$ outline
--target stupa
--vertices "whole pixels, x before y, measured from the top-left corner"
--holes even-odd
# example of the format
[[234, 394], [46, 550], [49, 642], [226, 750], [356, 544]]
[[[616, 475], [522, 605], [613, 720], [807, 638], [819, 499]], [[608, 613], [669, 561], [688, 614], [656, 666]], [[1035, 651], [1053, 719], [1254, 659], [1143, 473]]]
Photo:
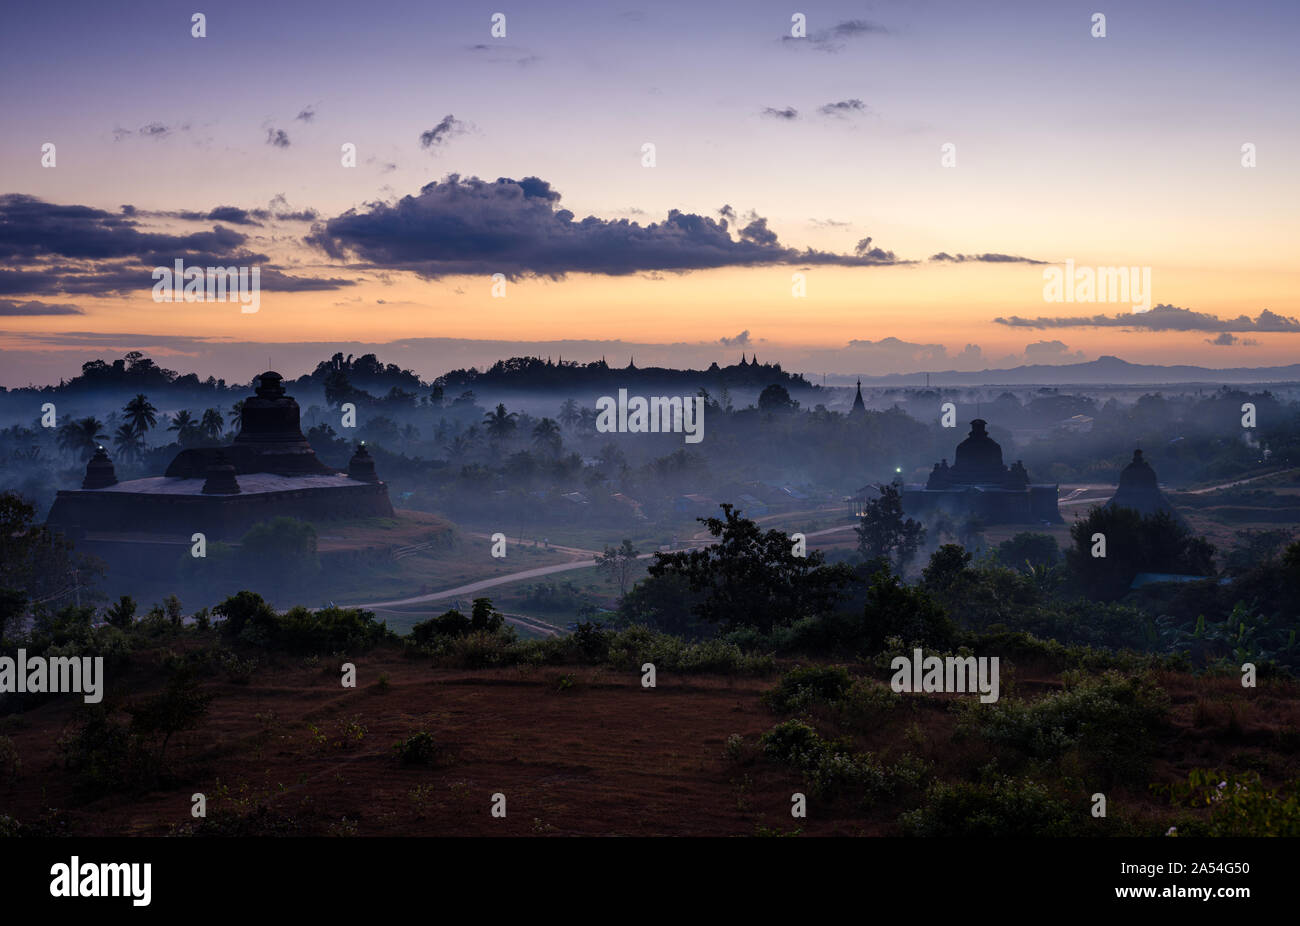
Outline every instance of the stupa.
[[1107, 503], [1107, 507], [1124, 507], [1137, 511], [1146, 517], [1164, 510], [1176, 520], [1181, 519], [1159, 487], [1158, 479], [1154, 470], [1144, 458], [1142, 449], [1135, 449], [1132, 460], [1121, 472], [1116, 492]]
[[350, 467], [351, 474], [337, 471], [319, 459], [301, 430], [298, 402], [285, 393], [280, 374], [270, 370], [260, 376], [255, 395], [243, 401], [240, 432], [228, 446], [190, 449], [180, 451], [162, 475], [118, 482], [111, 461], [102, 446], [89, 463], [82, 489], [59, 491], [46, 523], [62, 531], [83, 550], [101, 557], [111, 564], [155, 569], [159, 555], [176, 556], [176, 546], [189, 544], [194, 533], [203, 533], [208, 542], [237, 540], [253, 525], [282, 515], [310, 521], [394, 516], [386, 484], [376, 477], [373, 458], [367, 452]]
[[935, 465], [925, 485], [905, 485], [902, 494], [904, 508], [910, 515], [942, 510], [956, 518], [975, 517], [989, 524], [1006, 523], [1062, 523], [1057, 506], [1058, 488], [1055, 484], [1033, 484], [1021, 460], [1009, 466], [1004, 464], [1001, 446], [988, 434], [986, 420], [973, 419], [968, 437], [957, 446], [953, 465], [949, 466], [946, 458]]

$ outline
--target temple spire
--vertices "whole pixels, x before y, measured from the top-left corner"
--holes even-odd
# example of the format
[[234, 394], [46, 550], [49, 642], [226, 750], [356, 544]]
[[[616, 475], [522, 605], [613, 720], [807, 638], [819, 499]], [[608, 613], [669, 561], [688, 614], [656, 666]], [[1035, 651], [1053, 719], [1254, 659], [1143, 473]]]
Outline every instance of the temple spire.
[[865, 416], [866, 412], [865, 405], [861, 391], [861, 381], [859, 376], [857, 383], [857, 389], [852, 408], [849, 414], [850, 419]]

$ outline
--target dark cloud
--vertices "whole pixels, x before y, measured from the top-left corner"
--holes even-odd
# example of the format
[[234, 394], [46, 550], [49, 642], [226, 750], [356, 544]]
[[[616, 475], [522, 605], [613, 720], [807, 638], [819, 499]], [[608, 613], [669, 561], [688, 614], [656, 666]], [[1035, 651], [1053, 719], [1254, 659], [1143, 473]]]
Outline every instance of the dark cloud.
[[870, 34], [887, 34], [888, 30], [884, 27], [877, 24], [861, 20], [851, 20], [837, 24], [831, 31], [834, 36], [841, 38], [846, 38]]
[[[137, 209], [117, 214], [86, 206], [52, 204], [25, 194], [0, 195], [0, 261], [27, 266], [0, 270], [0, 296], [21, 295], [28, 296], [60, 293], [98, 295], [136, 291], [152, 286], [152, 267], [171, 267], [178, 258], [188, 266], [259, 266], [263, 289], [289, 291], [332, 289], [355, 284], [353, 280], [301, 278], [287, 275], [264, 254], [249, 250], [247, 235], [222, 225], [184, 235], [145, 230], [140, 226]], [[217, 215], [232, 223], [270, 214], [265, 210], [247, 210], [225, 205], [207, 213], [163, 213], [168, 216], [201, 218]]]
[[738, 240], [730, 235], [728, 222], [671, 209], [664, 221], [643, 225], [625, 219], [605, 220], [592, 216], [576, 221], [573, 213], [558, 206], [561, 195], [546, 182], [535, 177], [489, 181], [453, 174], [395, 202], [369, 204], [364, 211], [351, 210], [315, 226], [306, 241], [338, 260], [351, 256], [375, 268], [408, 270], [429, 278], [451, 274], [504, 273], [513, 277], [533, 275], [557, 278], [572, 272], [618, 275], [655, 270], [682, 271], [723, 267], [786, 264], [869, 266], [900, 263], [892, 253], [877, 248], [851, 255], [783, 247], [761, 217], [749, 219]]
[[0, 299], [0, 316], [68, 315], [80, 315], [85, 313], [76, 306], [65, 304], [51, 304], [34, 301], [20, 303], [5, 299]]
[[1257, 346], [1259, 342], [1255, 339], [1249, 338], [1241, 338], [1229, 332], [1221, 332], [1216, 337], [1204, 339], [1206, 343], [1217, 346]]
[[206, 215], [206, 219], [214, 221], [222, 221], [234, 224], [253, 225], [259, 225], [258, 217], [265, 218], [265, 212], [260, 210], [255, 211], [261, 215], [257, 216], [248, 210], [232, 206], [221, 206], [213, 209]]
[[788, 107], [783, 109], [778, 109], [771, 107], [765, 107], [760, 114], [765, 117], [778, 119], [788, 121], [794, 120], [798, 118], [798, 113], [796, 109], [792, 107]]
[[778, 246], [778, 238], [776, 234], [767, 228], [767, 218], [757, 218], [738, 232], [740, 240], [770, 247]]
[[1108, 315], [1024, 318], [1017, 316], [994, 318], [995, 323], [1012, 327], [1036, 328], [1105, 327], [1162, 331], [1243, 332], [1300, 332], [1300, 320], [1280, 315], [1265, 309], [1253, 320], [1244, 314], [1231, 320], [1166, 304], [1159, 304], [1145, 312], [1120, 313]]
[[872, 243], [873, 239], [870, 236], [859, 240], [855, 247], [855, 253], [857, 256], [885, 262], [894, 262], [894, 255], [892, 251], [885, 251], [879, 248], [873, 248]]
[[315, 111], [313, 106], [309, 105], [302, 109], [294, 120], [309, 123], [313, 121], [316, 115]]
[[750, 333], [747, 329], [732, 337], [728, 337], [724, 336], [718, 339], [718, 343], [724, 346], [748, 346], [751, 342]]
[[112, 133], [115, 141], [120, 141], [126, 138], [138, 137], [156, 140], [160, 140], [168, 137], [176, 131], [189, 131], [189, 125], [171, 126], [155, 120], [135, 130], [115, 128]]
[[941, 252], [931, 256], [929, 260], [933, 262], [953, 262], [957, 263], [970, 262], [1008, 263], [1045, 264], [1045, 261], [1019, 256], [996, 253], [972, 254], [950, 254], [946, 252]]
[[424, 132], [420, 136], [420, 145], [424, 150], [438, 149], [450, 138], [455, 135], [462, 134], [465, 130], [465, 124], [461, 121], [456, 119], [453, 114], [448, 114], [433, 128]]
[[805, 38], [796, 38], [787, 34], [782, 37], [783, 44], [789, 47], [798, 47], [803, 44], [814, 50], [830, 53], [836, 53], [843, 50], [849, 42], [870, 35], [885, 35], [890, 33], [884, 26], [863, 20], [854, 19], [841, 22], [827, 29], [814, 31]]
[[818, 111], [826, 116], [843, 117], [859, 114], [864, 114], [868, 111], [866, 106], [862, 100], [854, 98], [822, 105]]
[[0, 260], [31, 259], [54, 256], [81, 259], [104, 259], [137, 256], [149, 252], [164, 251], [180, 256], [194, 251], [215, 249], [227, 252], [244, 244], [247, 239], [243, 234], [217, 225], [210, 231], [181, 235], [142, 231], [133, 216], [116, 214], [88, 206], [52, 204], [25, 194], [0, 194]]
[[257, 214], [263, 216], [269, 215], [278, 220], [291, 221], [314, 221], [319, 217], [319, 213], [313, 209], [292, 210], [289, 206], [287, 199], [282, 192], [274, 196], [269, 203], [267, 210], [255, 210]]
[[525, 48], [497, 43], [482, 43], [466, 46], [466, 50], [480, 57], [480, 59], [492, 63], [501, 63], [512, 64], [524, 67], [530, 66], [541, 61], [540, 56], [531, 53]]
[[290, 146], [290, 141], [286, 132], [281, 129], [270, 128], [267, 132], [266, 144], [281, 148], [286, 148]]

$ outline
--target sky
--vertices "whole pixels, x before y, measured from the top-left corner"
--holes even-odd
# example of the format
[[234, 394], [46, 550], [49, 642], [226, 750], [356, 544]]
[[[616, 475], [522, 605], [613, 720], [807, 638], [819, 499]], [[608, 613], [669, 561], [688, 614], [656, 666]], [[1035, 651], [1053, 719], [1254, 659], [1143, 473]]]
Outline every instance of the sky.
[[[735, 361], [743, 349], [796, 370], [847, 374], [980, 369], [1120, 356], [1132, 362], [1237, 367], [1295, 363], [1300, 337], [1297, 81], [1300, 5], [1290, 0], [1230, 4], [1178, 0], [1087, 5], [1067, 2], [655, 3], [240, 3], [203, 4], [205, 36], [192, 35], [194, 3], [54, 3], [4, 6], [0, 21], [0, 386], [58, 381], [92, 358], [141, 349], [173, 368], [245, 381], [273, 360], [293, 375], [340, 345], [368, 345], [427, 376], [521, 352], [680, 366]], [[153, 268], [182, 265], [258, 267], [259, 310], [245, 313], [236, 302], [155, 302]], [[1058, 302], [1046, 297], [1047, 274], [1062, 273], [1072, 268], [1131, 268], [1151, 286], [1137, 312], [1133, 300]], [[355, 145], [355, 166], [344, 166], [343, 145]]]

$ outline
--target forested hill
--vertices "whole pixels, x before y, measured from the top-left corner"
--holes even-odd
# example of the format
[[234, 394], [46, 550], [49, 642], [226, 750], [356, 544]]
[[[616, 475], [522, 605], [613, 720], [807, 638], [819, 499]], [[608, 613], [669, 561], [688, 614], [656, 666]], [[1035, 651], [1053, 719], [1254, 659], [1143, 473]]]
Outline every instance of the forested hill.
[[712, 389], [761, 389], [774, 384], [793, 390], [818, 389], [801, 375], [784, 372], [779, 364], [751, 362], [742, 355], [741, 361], [722, 368], [715, 362], [704, 370], [682, 370], [658, 367], [637, 367], [633, 357], [625, 367], [612, 367], [603, 359], [586, 364], [558, 359], [531, 357], [515, 357], [497, 362], [486, 370], [454, 370], [438, 378], [434, 383], [448, 390], [463, 388], [512, 388], [534, 390], [559, 390], [598, 387], [612, 388], [655, 385], [663, 387], [694, 390], [701, 386]]

